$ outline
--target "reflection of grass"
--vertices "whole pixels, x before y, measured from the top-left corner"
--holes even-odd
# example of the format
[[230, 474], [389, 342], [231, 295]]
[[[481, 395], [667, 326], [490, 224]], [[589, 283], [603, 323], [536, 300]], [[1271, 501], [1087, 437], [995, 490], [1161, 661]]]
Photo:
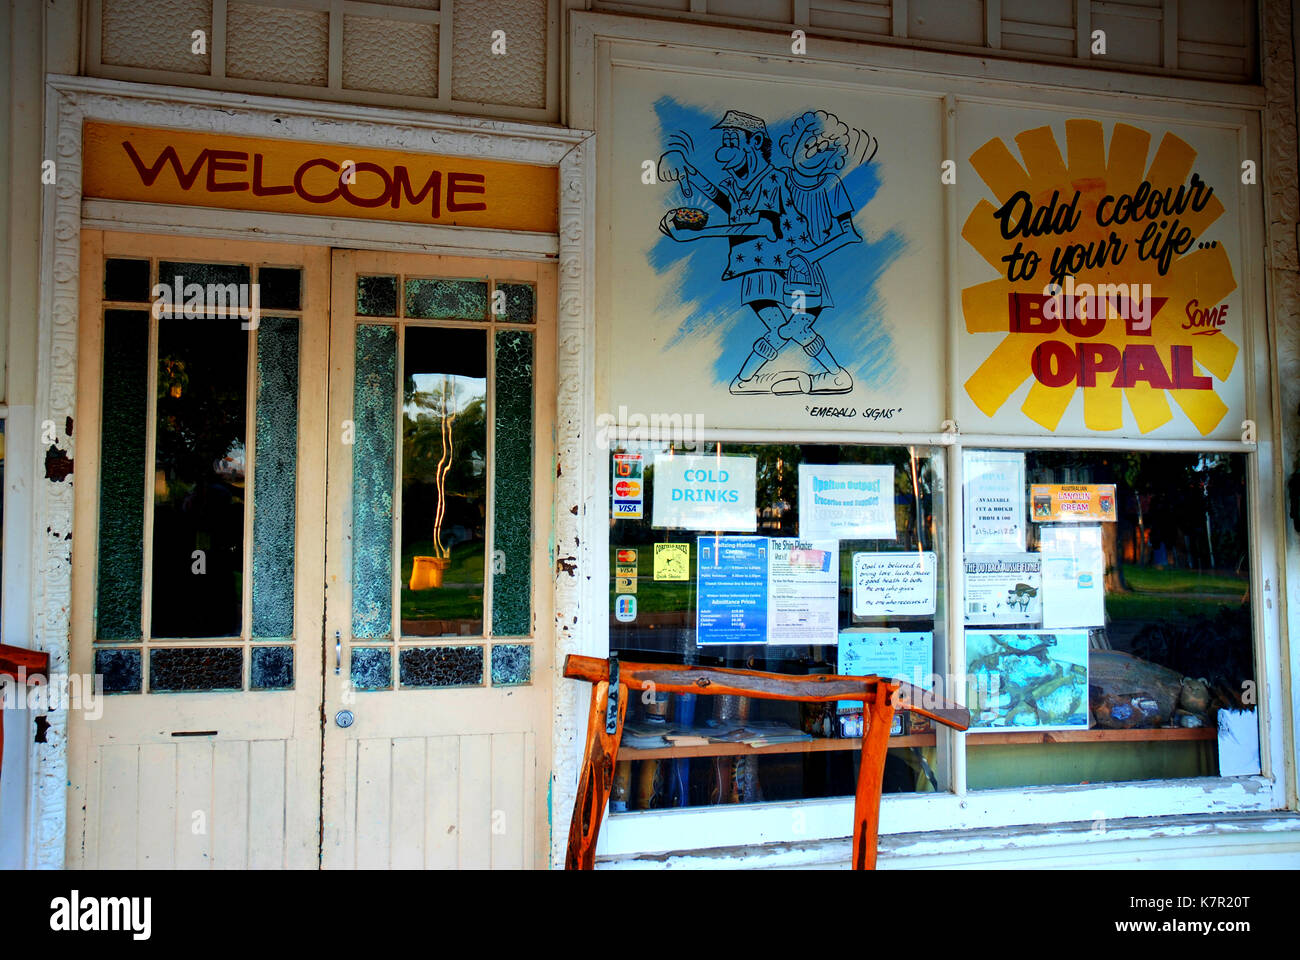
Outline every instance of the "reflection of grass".
[[1122, 570], [1126, 583], [1135, 591], [1150, 593], [1168, 592], [1229, 594], [1239, 597], [1247, 591], [1249, 584], [1248, 578], [1217, 574], [1204, 574], [1189, 570], [1169, 569], [1125, 565]]
[[406, 545], [402, 558], [401, 618], [413, 620], [438, 619], [481, 619], [483, 611], [484, 545], [482, 541], [463, 542], [451, 547], [451, 564], [444, 573], [444, 586], [420, 591], [409, 590], [409, 585], [414, 556], [434, 556], [432, 541], [420, 541]]
[[1237, 596], [1222, 594], [1201, 599], [1191, 599], [1184, 597], [1132, 593], [1108, 595], [1105, 599], [1106, 609], [1113, 621], [1168, 622], [1190, 620], [1200, 617], [1211, 617], [1226, 607], [1238, 607], [1240, 602]]

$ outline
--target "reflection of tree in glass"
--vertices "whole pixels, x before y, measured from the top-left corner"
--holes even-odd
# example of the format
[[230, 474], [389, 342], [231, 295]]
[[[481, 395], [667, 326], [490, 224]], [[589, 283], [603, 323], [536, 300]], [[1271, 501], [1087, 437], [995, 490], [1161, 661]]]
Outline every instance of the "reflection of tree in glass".
[[448, 523], [448, 506], [456, 499], [469, 507], [479, 486], [471, 479], [482, 474], [485, 461], [486, 435], [485, 398], [481, 395], [465, 397], [482, 383], [474, 379], [468, 387], [455, 376], [427, 377], [427, 389], [418, 389], [414, 377], [407, 376], [405, 385], [404, 462], [403, 471], [405, 484], [433, 483], [437, 496], [432, 533], [435, 555], [444, 558], [450, 557], [450, 546], [443, 541], [442, 530]]

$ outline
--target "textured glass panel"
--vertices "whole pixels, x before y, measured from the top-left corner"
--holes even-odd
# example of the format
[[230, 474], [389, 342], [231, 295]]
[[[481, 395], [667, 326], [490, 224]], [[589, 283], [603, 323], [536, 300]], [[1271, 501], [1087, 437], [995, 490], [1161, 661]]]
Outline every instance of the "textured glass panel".
[[[107, 65], [130, 66], [197, 74], [208, 74], [211, 68], [212, 0], [153, 0], [144, 4], [138, 0], [103, 0], [101, 61]], [[191, 31], [202, 28], [210, 40], [203, 54], [193, 54]]]
[[290, 637], [294, 629], [294, 583], [299, 323], [293, 318], [262, 318], [257, 334], [257, 381], [252, 580], [252, 636], [269, 638]]
[[400, 677], [403, 686], [429, 686], [444, 687], [481, 685], [483, 669], [483, 648], [479, 646], [445, 646], [441, 647], [414, 647], [402, 648], [399, 653]]
[[[455, 100], [543, 108], [546, 104], [547, 0], [475, 0], [456, 5], [452, 23], [453, 39], [452, 96]], [[504, 30], [509, 41], [507, 56], [491, 56], [492, 31]]]
[[367, 316], [394, 317], [397, 313], [397, 278], [393, 276], [357, 276], [356, 311], [358, 315]]
[[344, 16], [343, 84], [346, 88], [414, 96], [433, 97], [437, 95], [438, 47], [438, 25], [409, 22], [396, 23], [391, 20], [366, 17]]
[[159, 322], [152, 576], [152, 637], [215, 637], [240, 635], [242, 618], [248, 334], [238, 318], [162, 318]]
[[148, 302], [150, 298], [150, 264], [148, 260], [106, 259], [105, 266], [104, 300], [110, 301]]
[[371, 639], [392, 635], [392, 549], [393, 481], [395, 465], [396, 331], [393, 327], [359, 324], [356, 329], [354, 400], [353, 493], [353, 579], [353, 635]]
[[150, 692], [242, 690], [242, 667], [243, 649], [238, 647], [185, 647], [181, 648], [152, 648], [149, 654]]
[[262, 690], [287, 689], [294, 687], [293, 668], [294, 651], [292, 646], [261, 646], [251, 648], [251, 690]]
[[389, 689], [392, 684], [392, 654], [390, 648], [353, 647], [351, 651], [350, 674], [353, 687], [360, 690]]
[[485, 330], [408, 327], [405, 332], [403, 413], [401, 633], [416, 636], [483, 635], [485, 520], [487, 512], [486, 459], [487, 336]]
[[261, 267], [258, 273], [260, 306], [264, 309], [301, 310], [301, 270], [296, 268], [283, 268]]
[[495, 394], [494, 487], [493, 636], [521, 636], [531, 634], [531, 585], [533, 389], [533, 335], [530, 331], [501, 329], [496, 332]]
[[[494, 319], [516, 323], [532, 323], [535, 317], [535, 291], [533, 285], [525, 283], [497, 283], [497, 290], [505, 294], [503, 313], [495, 315]], [[494, 302], [494, 310], [498, 306]]]
[[528, 684], [531, 679], [531, 644], [493, 644], [491, 656], [491, 681], [493, 686]]
[[236, 78], [325, 86], [328, 74], [329, 14], [325, 12], [265, 7], [231, 1], [228, 5], [226, 27], [226, 76]]
[[98, 573], [97, 586], [97, 638], [103, 640], [141, 639], [141, 596], [143, 577], [143, 521], [145, 488], [148, 382], [148, 315], [145, 311], [105, 311], [101, 430]]
[[416, 318], [483, 320], [487, 318], [488, 285], [484, 280], [411, 279], [405, 280], [406, 316]]
[[174, 289], [179, 283], [182, 295], [189, 299], [183, 288], [189, 284], [201, 284], [204, 288], [204, 297], [207, 298], [207, 285], [212, 284], [225, 286], [231, 284], [242, 285], [251, 283], [251, 270], [247, 265], [231, 264], [192, 263], [160, 261], [159, 266], [159, 275], [158, 282]]
[[103, 689], [106, 694], [125, 693], [140, 693], [142, 686], [142, 655], [140, 649], [100, 649], [95, 651], [95, 673], [103, 677]]

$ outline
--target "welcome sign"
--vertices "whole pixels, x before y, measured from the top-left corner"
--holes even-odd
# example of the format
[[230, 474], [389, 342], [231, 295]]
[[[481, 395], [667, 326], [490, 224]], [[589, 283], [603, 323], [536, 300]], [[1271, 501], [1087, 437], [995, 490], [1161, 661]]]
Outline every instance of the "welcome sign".
[[558, 171], [552, 167], [471, 158], [410, 153], [87, 122], [84, 128], [85, 169], [82, 189], [85, 197], [285, 213], [546, 232], [557, 231]]

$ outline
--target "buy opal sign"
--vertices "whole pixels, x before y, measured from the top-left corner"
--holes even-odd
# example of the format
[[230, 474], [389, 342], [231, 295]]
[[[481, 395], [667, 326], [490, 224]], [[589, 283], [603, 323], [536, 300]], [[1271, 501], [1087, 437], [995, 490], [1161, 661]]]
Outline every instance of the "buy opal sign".
[[[1004, 429], [1033, 424], [1048, 431], [1158, 431], [1204, 436], [1228, 428], [1229, 400], [1240, 406], [1241, 375], [1235, 376], [1242, 328], [1229, 300], [1238, 286], [1225, 242], [1238, 239], [1224, 204], [1237, 205], [1233, 179], [1203, 172], [1196, 148], [1172, 132], [1154, 133], [1117, 121], [1108, 136], [1099, 120], [1064, 120], [1065, 152], [1050, 125], [1025, 129], [1013, 137], [1020, 159], [1000, 136], [986, 141], [968, 159], [992, 197], [984, 196], [970, 209], [961, 235], [997, 275], [962, 289], [962, 310], [968, 339], [962, 349], [983, 357], [964, 379], [965, 393], [978, 412]], [[1028, 383], [1017, 412], [1010, 401]], [[1065, 417], [1078, 393], [1073, 421]]]

